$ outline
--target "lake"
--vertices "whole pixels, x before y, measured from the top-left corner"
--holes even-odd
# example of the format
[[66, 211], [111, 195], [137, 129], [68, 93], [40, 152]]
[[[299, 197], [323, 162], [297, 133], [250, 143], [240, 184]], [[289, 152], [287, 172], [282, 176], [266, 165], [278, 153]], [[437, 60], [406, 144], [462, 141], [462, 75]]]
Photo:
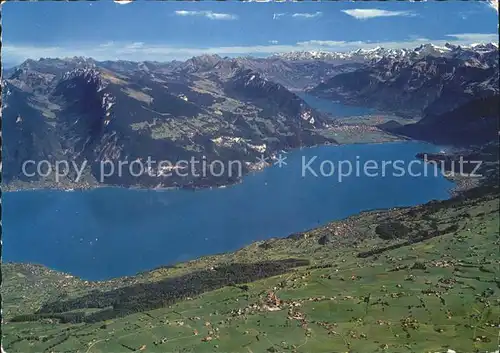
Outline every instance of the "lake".
[[[287, 236], [292, 233], [309, 229], [365, 210], [421, 204], [434, 199], [446, 199], [453, 184], [440, 175], [415, 177], [407, 174], [400, 176], [391, 175], [395, 168], [388, 167], [384, 176], [370, 176], [363, 173], [338, 180], [338, 173], [331, 173], [330, 167], [339, 161], [364, 164], [368, 159], [380, 164], [384, 161], [398, 161], [410, 163], [418, 152], [437, 152], [439, 147], [419, 142], [399, 142], [395, 143], [325, 146], [296, 150], [287, 154], [286, 166], [274, 166], [245, 177], [242, 183], [224, 188], [191, 191], [185, 190], [167, 190], [163, 191], [108, 188], [71, 192], [50, 190], [7, 192], [3, 194], [3, 261], [38, 263], [91, 280], [95, 280], [133, 274], [159, 266], [195, 258], [199, 256], [235, 250], [254, 241]], [[316, 160], [309, 166], [319, 175], [315, 176], [307, 169], [303, 176], [303, 164], [316, 156]], [[424, 170], [423, 164], [414, 164], [411, 168], [413, 175]]]
[[375, 114], [378, 113], [376, 109], [358, 106], [345, 105], [345, 104], [318, 97], [308, 94], [304, 92], [295, 93], [312, 107], [313, 107], [317, 110], [330, 115], [334, 118], [345, 118], [351, 116], [359, 116]]

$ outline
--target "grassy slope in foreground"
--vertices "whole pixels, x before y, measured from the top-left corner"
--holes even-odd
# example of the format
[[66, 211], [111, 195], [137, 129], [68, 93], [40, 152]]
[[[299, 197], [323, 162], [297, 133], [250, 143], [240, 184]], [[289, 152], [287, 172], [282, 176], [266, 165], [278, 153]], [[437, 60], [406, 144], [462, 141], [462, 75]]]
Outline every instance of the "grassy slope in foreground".
[[[7, 352], [219, 352], [315, 352], [446, 352], [449, 347], [460, 353], [493, 351], [498, 349], [499, 302], [498, 253], [499, 206], [497, 189], [483, 193], [475, 189], [464, 199], [453, 199], [410, 208], [365, 213], [284, 239], [275, 239], [251, 245], [235, 253], [212, 256], [171, 267], [158, 269], [132, 277], [105, 282], [90, 283], [35, 265], [3, 264], [3, 308], [4, 312], [3, 345]], [[227, 285], [191, 298], [171, 299], [165, 307], [147, 311], [143, 306], [163, 292], [141, 291], [141, 284], [162, 283], [169, 279], [207, 269], [213, 271], [232, 263], [249, 264], [261, 261], [294, 258], [309, 260], [310, 265], [289, 270], [285, 273], [242, 285]], [[32, 322], [11, 322], [13, 317], [50, 309], [50, 302], [82, 305], [77, 311], [88, 314], [111, 309], [111, 318], [93, 323], [62, 323], [48, 316]], [[136, 313], [120, 316], [118, 299], [121, 287], [135, 294], [127, 305], [136, 305]], [[114, 308], [94, 308], [84, 300], [92, 290], [95, 297], [103, 299], [102, 291], [107, 291]], [[186, 286], [199, 285], [203, 278], [192, 276]]]

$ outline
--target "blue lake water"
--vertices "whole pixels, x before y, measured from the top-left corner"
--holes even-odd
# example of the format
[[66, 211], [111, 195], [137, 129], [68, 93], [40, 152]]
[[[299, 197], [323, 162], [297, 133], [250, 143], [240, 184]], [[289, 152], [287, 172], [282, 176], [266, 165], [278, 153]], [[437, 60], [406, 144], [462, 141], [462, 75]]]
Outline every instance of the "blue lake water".
[[376, 114], [378, 110], [371, 108], [363, 107], [346, 105], [341, 103], [317, 97], [306, 93], [301, 92], [296, 94], [301, 97], [304, 101], [317, 110], [329, 114], [335, 118], [342, 118], [352, 116], [360, 116], [365, 115]]
[[[386, 168], [386, 176], [371, 177], [362, 173], [356, 177], [355, 164], [358, 159], [362, 170], [365, 160], [373, 160], [381, 166], [382, 161], [397, 160], [408, 163], [414, 159], [417, 152], [436, 152], [439, 147], [417, 142], [400, 142], [396, 143], [334, 146], [325, 146], [296, 150], [287, 154], [287, 166], [274, 166], [245, 177], [243, 183], [220, 189], [155, 191], [108, 188], [73, 192], [40, 190], [36, 191], [7, 192], [3, 194], [3, 261], [38, 263], [88, 279], [101, 279], [132, 274], [159, 266], [211, 254], [234, 250], [254, 241], [275, 237], [283, 237], [295, 232], [302, 231], [366, 210], [419, 204], [434, 199], [446, 199], [453, 184], [441, 176], [413, 177], [406, 173], [401, 177], [393, 176], [391, 167]], [[350, 160], [354, 169], [353, 175], [338, 182], [338, 172], [330, 176], [329, 162], [324, 162], [323, 171], [326, 176], [321, 176], [320, 162]], [[314, 156], [318, 156], [312, 166], [318, 177], [314, 177], [309, 171], [302, 176], [302, 157], [307, 161]], [[413, 175], [424, 171], [424, 165], [414, 164], [411, 168]], [[378, 172], [369, 169], [370, 176]]]

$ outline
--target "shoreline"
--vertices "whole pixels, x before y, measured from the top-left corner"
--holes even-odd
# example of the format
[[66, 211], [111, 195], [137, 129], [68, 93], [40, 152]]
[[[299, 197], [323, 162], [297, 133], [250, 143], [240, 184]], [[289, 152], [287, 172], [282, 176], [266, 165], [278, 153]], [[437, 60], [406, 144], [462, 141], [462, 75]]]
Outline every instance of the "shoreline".
[[[366, 209], [341, 218], [329, 220], [314, 227], [290, 233], [286, 236], [272, 237], [261, 240], [251, 241], [253, 242], [237, 247], [236, 249], [208, 254], [176, 262], [168, 263], [142, 270], [140, 270], [133, 274], [119, 276], [94, 280], [73, 274], [70, 272], [50, 267], [41, 263], [8, 261], [3, 264], [29, 266], [46, 270], [64, 275], [70, 278], [82, 281], [87, 285], [113, 285], [117, 283], [124, 283], [150, 275], [156, 271], [160, 271], [166, 269], [185, 269], [196, 268], [197, 264], [233, 255], [255, 246], [259, 246], [267, 242], [278, 241], [285, 241], [289, 239], [293, 239], [302, 238], [307, 239], [307, 235], [321, 229], [328, 228], [335, 224], [346, 224], [363, 217], [384, 213], [399, 212], [411, 209], [420, 209], [433, 204], [461, 198], [462, 194], [450, 195], [447, 198], [439, 200], [430, 200], [426, 202], [413, 205], [399, 206], [395, 207]], [[480, 184], [479, 186], [468, 189], [481, 188]], [[464, 194], [467, 190], [462, 191]]]
[[[61, 191], [68, 192], [94, 190], [102, 188], [114, 188], [149, 191], [165, 191], [178, 190], [195, 191], [210, 190], [230, 187], [242, 183], [244, 178], [264, 170], [275, 165], [272, 162], [264, 166], [255, 166], [247, 171], [241, 178], [231, 183], [226, 183], [218, 185], [196, 186], [176, 186], [154, 187], [147, 187], [136, 185], [124, 186], [120, 185], [104, 184], [96, 182], [85, 182], [85, 184], [79, 184], [59, 186], [54, 186], [55, 182], [51, 181], [44, 185], [39, 182], [33, 183], [26, 182], [22, 184], [22, 187], [17, 186], [12, 186], [12, 183], [6, 184], [0, 184], [0, 188], [2, 192], [44, 191]], [[352, 145], [374, 145], [400, 143], [422, 143], [428, 145], [436, 146], [429, 142], [406, 138], [407, 139], [394, 135], [399, 138], [391, 141], [386, 140], [370, 142], [359, 142], [332, 144], [334, 143], [319, 144], [308, 146], [304, 146], [291, 149], [283, 152], [290, 153], [306, 149], [325, 147], [332, 147]], [[269, 157], [273, 162], [276, 158], [276, 154], [282, 151], [278, 151]], [[34, 186], [29, 184], [35, 184]]]
[[165, 269], [183, 267], [189, 267], [197, 263], [214, 259], [232, 255], [254, 246], [258, 246], [267, 242], [278, 240], [284, 240], [293, 239], [297, 237], [302, 237], [306, 234], [328, 227], [333, 224], [342, 224], [349, 223], [349, 220], [376, 214], [402, 211], [407, 209], [424, 207], [426, 205], [434, 203], [447, 201], [459, 195], [451, 196], [440, 200], [430, 200], [424, 203], [394, 207], [365, 209], [355, 213], [340, 218], [332, 219], [313, 227], [298, 231], [292, 232], [284, 236], [271, 237], [260, 240], [256, 240], [238, 247], [232, 250], [222, 251], [199, 256], [171, 263], [167, 263], [146, 269], [140, 270], [133, 274], [119, 276], [102, 279], [89, 279], [64, 270], [60, 270], [46, 265], [42, 263], [8, 261], [3, 264], [30, 266], [40, 268], [68, 276], [75, 279], [83, 281], [87, 284], [98, 285], [112, 284], [134, 279], [142, 276], [146, 276], [156, 271]]
[[[230, 254], [256, 243], [265, 242], [274, 239], [284, 239], [297, 234], [306, 233], [325, 226], [333, 222], [340, 222], [354, 217], [358, 217], [362, 215], [371, 213], [388, 212], [394, 211], [400, 209], [404, 209], [422, 206], [430, 202], [434, 202], [434, 199], [428, 199], [427, 201], [393, 207], [371, 208], [366, 208], [341, 218], [329, 217], [325, 222], [311, 228], [295, 230], [295, 231], [285, 235], [267, 238], [256, 242], [247, 243], [242, 245], [236, 249], [203, 255], [194, 257], [181, 262], [169, 263], [156, 267], [173, 266], [198, 260], [201, 258]], [[101, 282], [110, 281], [116, 278], [125, 278], [134, 277], [144, 272], [149, 272], [154, 270], [155, 268], [141, 270], [138, 273], [114, 277], [106, 278], [99, 280], [94, 280], [81, 278], [85, 280]], [[448, 191], [446, 194], [439, 198], [439, 201], [443, 201], [448, 200], [458, 195], [451, 192], [454, 189], [460, 187], [456, 184], [453, 189]], [[134, 188], [134, 190], [143, 191], [167, 191], [173, 189], [158, 189]], [[94, 189], [101, 188], [117, 188], [124, 189], [123, 187], [115, 186], [99, 186]], [[12, 262], [15, 263], [33, 264], [29, 262]], [[51, 267], [50, 270], [60, 271]], [[69, 275], [76, 276], [69, 272], [68, 273]], [[39, 191], [43, 191], [45, 189], [39, 189]], [[56, 190], [60, 192], [64, 190]], [[312, 147], [304, 147], [307, 148], [314, 148]], [[252, 174], [259, 172], [255, 171]], [[454, 180], [449, 180], [454, 183]], [[461, 190], [462, 192], [467, 190]], [[43, 264], [38, 265], [45, 266]]]

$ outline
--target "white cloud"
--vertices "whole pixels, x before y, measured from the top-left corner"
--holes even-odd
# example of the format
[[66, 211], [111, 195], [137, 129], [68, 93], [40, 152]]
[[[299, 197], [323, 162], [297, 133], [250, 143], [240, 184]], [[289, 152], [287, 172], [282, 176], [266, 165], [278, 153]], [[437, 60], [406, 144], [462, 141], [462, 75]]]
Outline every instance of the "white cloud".
[[200, 16], [208, 18], [212, 20], [234, 20], [238, 18], [237, 16], [233, 14], [223, 13], [217, 13], [210, 11], [195, 11], [177, 10], [179, 11], [175, 11], [175, 14], [179, 16]]
[[123, 5], [128, 4], [133, 2], [135, 0], [114, 0], [115, 3]]
[[223, 56], [266, 55], [293, 51], [314, 50], [345, 51], [359, 49], [369, 49], [377, 47], [392, 48], [414, 48], [426, 43], [433, 43], [437, 45], [448, 43], [459, 45], [466, 45], [481, 42], [497, 42], [498, 35], [494, 33], [463, 33], [459, 34], [449, 34], [446, 39], [432, 40], [425, 38], [412, 38], [402, 41], [382, 41], [376, 42], [354, 41], [312, 40], [298, 42], [294, 44], [280, 44], [276, 41], [270, 41], [267, 45], [211, 47], [200, 48], [186, 47], [175, 47], [167, 45], [155, 45], [139, 42], [122, 43], [112, 42], [97, 43], [92, 45], [56, 46], [21, 45], [3, 43], [2, 52], [4, 61], [17, 64], [28, 58], [37, 59], [41, 57], [67, 57], [80, 56], [91, 57], [97, 60], [123, 60], [142, 61], [146, 60], [157, 61], [184, 60], [193, 56], [205, 54], [219, 54]]
[[273, 16], [273, 20], [276, 20], [286, 15], [286, 13], [274, 13]]
[[269, 40], [269, 43], [272, 44], [277, 44], [280, 42], [277, 40]]
[[308, 19], [318, 17], [322, 15], [322, 12], [317, 12], [313, 13], [296, 13], [292, 14], [292, 17], [299, 18], [306, 18]]
[[410, 11], [392, 11], [376, 9], [350, 9], [348, 10], [340, 10], [343, 12], [350, 16], [351, 16], [357, 19], [363, 20], [372, 18], [383, 17], [406, 16], [414, 16], [414, 13]]

